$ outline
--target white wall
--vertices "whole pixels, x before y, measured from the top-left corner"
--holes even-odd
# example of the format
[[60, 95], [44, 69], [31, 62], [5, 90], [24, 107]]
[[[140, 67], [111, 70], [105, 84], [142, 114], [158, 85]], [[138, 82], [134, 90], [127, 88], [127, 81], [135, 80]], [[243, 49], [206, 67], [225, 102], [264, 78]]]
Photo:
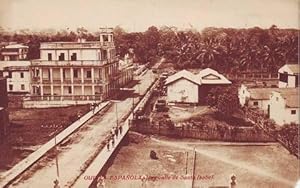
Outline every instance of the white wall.
[[[7, 91], [10, 92], [30, 92], [30, 75], [29, 70], [23, 71], [12, 71], [12, 78], [7, 78]], [[6, 71], [4, 71], [3, 74], [4, 77], [8, 76], [10, 74]], [[9, 90], [9, 85], [11, 85], [13, 86], [13, 90]], [[22, 79], [21, 76], [21, 72], [22, 72], [24, 76]], [[22, 90], [22, 85], [24, 85], [24, 90]]]
[[179, 102], [194, 103], [198, 103], [198, 85], [192, 82], [182, 78], [172, 83], [167, 86], [167, 101], [170, 102]]
[[59, 55], [62, 53], [66, 54], [65, 55], [65, 60], [71, 60], [71, 57], [73, 53], [76, 53], [77, 59], [78, 60], [99, 60], [99, 54], [100, 50], [98, 49], [73, 49], [67, 50], [59, 49], [47, 50], [41, 49], [40, 52], [40, 56], [41, 60], [48, 60], [48, 53], [51, 53], [52, 55], [52, 60], [59, 60]]
[[247, 98], [250, 98], [250, 94], [245, 85], [241, 85], [241, 86], [238, 91], [238, 95], [239, 101], [241, 106], [244, 106], [246, 103]]
[[295, 74], [289, 69], [287, 65], [285, 65], [278, 70], [279, 75], [281, 73], [285, 73], [285, 71], [288, 75], [288, 80], [287, 84], [286, 82], [279, 81], [278, 83], [278, 87], [281, 88], [295, 88], [296, 86], [296, 76], [292, 75]]
[[[299, 123], [299, 109], [297, 108], [287, 108], [286, 106], [285, 99], [277, 92], [273, 92], [273, 93], [270, 100], [270, 119], [272, 119], [279, 125], [288, 124], [293, 122], [298, 123]], [[296, 114], [291, 114], [291, 110], [296, 110]]]

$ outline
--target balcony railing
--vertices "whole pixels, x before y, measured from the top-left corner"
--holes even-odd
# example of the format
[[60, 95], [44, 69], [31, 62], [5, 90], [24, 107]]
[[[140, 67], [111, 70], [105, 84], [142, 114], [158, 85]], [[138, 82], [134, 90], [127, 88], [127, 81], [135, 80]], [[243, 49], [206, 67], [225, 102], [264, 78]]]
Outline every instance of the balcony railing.
[[35, 95], [37, 96], [31, 95], [33, 96], [27, 96], [22, 99], [25, 101], [63, 101], [67, 100], [78, 101], [95, 101], [95, 100], [99, 101], [103, 100], [103, 96], [102, 94], [98, 94], [96, 95], [55, 95], [51, 96], [49, 95], [39, 96]]
[[110, 60], [90, 60], [66, 61], [59, 61], [55, 60], [51, 61], [45, 60], [33, 60], [31, 64], [33, 66], [102, 66], [110, 62]]
[[89, 49], [93, 48], [110, 47], [114, 47], [114, 43], [113, 42], [109, 42], [91, 41], [87, 41], [85, 42], [51, 42], [41, 43], [40, 48], [41, 49], [85, 49], [85, 48]]

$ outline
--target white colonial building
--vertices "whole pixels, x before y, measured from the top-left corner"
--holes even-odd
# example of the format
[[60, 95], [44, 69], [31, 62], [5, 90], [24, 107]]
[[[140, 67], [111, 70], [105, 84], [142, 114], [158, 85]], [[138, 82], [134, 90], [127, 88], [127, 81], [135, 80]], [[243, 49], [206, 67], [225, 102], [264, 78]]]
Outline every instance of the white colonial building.
[[11, 44], [4, 46], [1, 50], [0, 61], [16, 61], [23, 60], [27, 59], [28, 48], [29, 47], [21, 44]]
[[203, 102], [208, 93], [210, 89], [216, 86], [224, 86], [232, 83], [221, 74], [214, 70], [209, 68], [205, 69], [200, 71], [196, 75], [186, 70], [183, 70], [172, 75], [167, 78], [165, 84], [167, 87], [167, 101], [170, 103], [199, 103]]
[[1, 59], [0, 64], [0, 75], [7, 78], [7, 89], [9, 93], [13, 93], [20, 94], [29, 93], [30, 91], [30, 75], [29, 71], [30, 61], [26, 61], [25, 59], [27, 58], [28, 46], [25, 46], [21, 44], [11, 44], [4, 46], [1, 50], [0, 55]]
[[269, 117], [275, 121], [278, 125], [281, 125], [293, 123], [299, 124], [299, 92], [296, 88], [291, 90], [283, 91], [273, 91], [271, 96], [270, 99], [270, 112]]
[[[121, 86], [119, 81], [124, 73], [129, 71], [129, 66], [124, 69], [120, 69], [119, 64], [114, 45], [112, 29], [102, 29], [100, 33], [100, 37], [99, 41], [86, 41], [82, 39], [78, 40], [78, 42], [53, 42], [41, 43], [40, 48], [40, 59], [31, 61], [30, 71], [31, 75], [31, 87], [30, 89], [32, 96], [27, 99], [28, 101], [37, 100], [60, 101], [66, 101], [78, 103], [78, 101], [84, 101], [88, 102], [95, 101], [100, 101], [116, 93]], [[125, 84], [130, 81], [131, 77], [128, 76], [121, 84]], [[27, 106], [31, 105], [27, 102]]]
[[29, 71], [30, 61], [0, 61], [0, 72], [2, 72], [2, 76], [7, 78], [7, 89], [8, 93], [22, 94], [29, 93], [30, 91], [30, 75]]
[[293, 88], [298, 87], [300, 83], [299, 81], [300, 77], [299, 78], [300, 70], [299, 65], [297, 64], [286, 64], [278, 70], [279, 81], [278, 86], [280, 88]]

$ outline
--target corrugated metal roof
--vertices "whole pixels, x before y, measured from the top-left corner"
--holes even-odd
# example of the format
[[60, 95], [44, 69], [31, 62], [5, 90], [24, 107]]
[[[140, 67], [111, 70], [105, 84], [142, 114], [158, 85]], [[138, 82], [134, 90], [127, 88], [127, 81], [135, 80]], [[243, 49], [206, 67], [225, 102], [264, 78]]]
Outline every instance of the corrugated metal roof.
[[170, 76], [166, 79], [166, 83], [165, 84], [167, 85], [179, 79], [184, 78], [196, 84], [201, 84], [201, 83], [197, 76], [190, 72], [186, 70], [181, 70], [183, 71], [180, 71]]
[[300, 73], [300, 69], [298, 64], [286, 64], [291, 71], [295, 74], [299, 74]]
[[214, 70], [210, 68], [205, 68], [207, 69], [200, 70], [198, 74], [197, 75], [201, 81], [202, 84], [229, 84], [233, 83], [226, 78], [226, 77]]

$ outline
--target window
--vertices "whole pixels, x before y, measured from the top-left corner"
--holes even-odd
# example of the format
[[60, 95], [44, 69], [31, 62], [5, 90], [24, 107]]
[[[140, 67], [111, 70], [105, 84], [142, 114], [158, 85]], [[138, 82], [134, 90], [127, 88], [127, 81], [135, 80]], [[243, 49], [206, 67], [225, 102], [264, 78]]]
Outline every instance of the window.
[[104, 42], [108, 42], [108, 35], [102, 35], [103, 39]]
[[294, 114], [292, 115], [296, 114], [296, 110], [291, 110], [291, 114]]
[[60, 53], [59, 57], [59, 61], [64, 61], [65, 59], [65, 54], [64, 53]]
[[23, 84], [21, 84], [21, 90], [25, 90], [25, 85]]
[[79, 70], [75, 69], [74, 68], [73, 73], [74, 78], [78, 78], [78, 71]]
[[279, 80], [283, 82], [286, 82], [287, 84], [288, 80], [288, 76], [287, 72], [283, 72], [285, 73], [280, 73], [279, 76]]
[[49, 68], [48, 70], [48, 78], [50, 81], [51, 77], [50, 79], [51, 76], [51, 73]]
[[68, 93], [71, 94], [72, 94], [72, 87], [70, 86], [68, 86]]
[[258, 102], [256, 101], [254, 102], [253, 103], [254, 106], [258, 106]]
[[12, 91], [13, 89], [13, 85], [11, 84], [9, 84], [9, 90]]
[[52, 61], [52, 54], [50, 53], [48, 53], [48, 61]]
[[91, 71], [89, 69], [87, 72], [87, 76], [86, 74], [87, 78], [91, 78]]
[[67, 78], [66, 77], [66, 73], [64, 68], [63, 70], [63, 79]]
[[24, 78], [24, 73], [22, 72], [20, 72], [20, 78]]
[[8, 74], [8, 78], [12, 78], [12, 72], [9, 71]]
[[280, 98], [276, 97], [276, 101], [279, 101], [279, 99]]
[[101, 53], [102, 51], [101, 58], [102, 56], [102, 60], [107, 60], [107, 56], [108, 58], [107, 54], [107, 50], [102, 50]]
[[72, 61], [76, 61], [77, 59], [77, 54], [76, 53], [72, 53], [71, 58]]

